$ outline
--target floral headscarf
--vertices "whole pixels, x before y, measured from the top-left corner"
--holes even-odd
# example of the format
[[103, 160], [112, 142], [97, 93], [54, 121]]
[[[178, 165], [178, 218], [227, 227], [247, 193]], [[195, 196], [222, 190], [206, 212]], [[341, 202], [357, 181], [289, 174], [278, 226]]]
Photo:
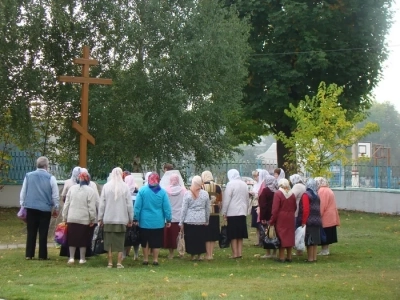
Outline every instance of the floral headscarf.
[[302, 177], [298, 174], [294, 174], [289, 177], [290, 181], [292, 184], [293, 185], [294, 185], [299, 183], [304, 184]]
[[89, 185], [90, 181], [90, 174], [89, 176], [88, 172], [83, 171], [82, 170], [78, 176], [80, 186], [85, 185]]
[[277, 191], [276, 186], [276, 181], [275, 177], [271, 175], [268, 173], [265, 180], [266, 187], [267, 187], [272, 191], [270, 192], [275, 192]]
[[155, 187], [155, 186], [159, 185], [160, 179], [159, 175], [155, 172], [153, 172], [149, 175], [148, 179], [148, 183], [151, 187]]
[[323, 177], [315, 177], [314, 179], [316, 183], [317, 189], [317, 190], [321, 187], [329, 187], [329, 184], [327, 179]]
[[310, 193], [313, 197], [313, 198], [317, 197], [317, 184], [316, 182], [313, 178], [309, 178], [306, 183], [306, 191]]
[[232, 169], [227, 172], [228, 179], [229, 181], [236, 180], [240, 180], [241, 178], [239, 173], [236, 169]]

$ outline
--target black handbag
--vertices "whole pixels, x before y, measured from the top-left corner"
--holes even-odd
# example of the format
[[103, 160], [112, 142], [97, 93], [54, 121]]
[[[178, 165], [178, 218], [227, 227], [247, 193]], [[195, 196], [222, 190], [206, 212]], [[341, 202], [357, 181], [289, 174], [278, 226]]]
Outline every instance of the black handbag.
[[127, 247], [131, 246], [135, 246], [139, 244], [139, 232], [136, 225], [131, 227], [127, 227], [127, 229], [125, 235], [125, 242], [124, 246]]
[[266, 235], [265, 230], [266, 232], [264, 225], [260, 223], [258, 226], [259, 234], [259, 245], [262, 245]]
[[219, 247], [222, 248], [226, 248], [230, 247], [230, 241], [227, 234], [227, 227], [228, 226], [224, 225], [220, 227], [222, 228], [221, 229], [219, 239]]
[[264, 249], [279, 249], [280, 247], [280, 241], [276, 234], [274, 226], [268, 226], [267, 232], [265, 237], [264, 240]]
[[107, 253], [107, 252], [104, 248], [104, 231], [103, 226], [97, 226], [95, 230], [94, 236], [95, 236], [93, 248], [92, 250], [94, 255], [98, 255], [100, 254]]

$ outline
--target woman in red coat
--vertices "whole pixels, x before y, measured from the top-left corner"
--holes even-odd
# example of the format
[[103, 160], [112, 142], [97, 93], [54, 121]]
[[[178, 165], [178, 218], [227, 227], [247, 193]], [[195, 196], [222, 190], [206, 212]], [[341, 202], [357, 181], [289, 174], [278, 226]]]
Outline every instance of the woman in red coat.
[[[280, 179], [278, 183], [280, 189], [274, 193], [273, 203], [272, 210], [272, 216], [269, 222], [270, 225], [275, 225], [276, 234], [280, 240], [279, 257], [277, 260], [279, 262], [292, 262], [292, 248], [295, 244], [295, 236], [294, 232], [295, 224], [295, 213], [297, 205], [296, 204], [296, 197], [291, 191], [290, 185], [287, 179]], [[285, 260], [284, 253], [286, 248], [286, 258]]]
[[[259, 196], [258, 202], [260, 211], [260, 220], [262, 225], [267, 226], [268, 221], [271, 219], [272, 209], [274, 194], [276, 190], [275, 185], [276, 180], [274, 176], [270, 175], [265, 170], [261, 170], [266, 172], [264, 182], [265, 182], [265, 186], [262, 190]], [[267, 258], [276, 257], [276, 249], [274, 249], [271, 256], [271, 249], [266, 249], [266, 254], [260, 257], [263, 258]]]

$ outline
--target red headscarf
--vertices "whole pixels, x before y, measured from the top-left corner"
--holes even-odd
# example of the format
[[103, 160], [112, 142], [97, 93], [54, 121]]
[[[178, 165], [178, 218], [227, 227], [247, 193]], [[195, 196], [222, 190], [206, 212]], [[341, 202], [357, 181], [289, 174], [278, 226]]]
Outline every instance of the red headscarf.
[[90, 181], [90, 176], [89, 174], [85, 172], [81, 172], [78, 176], [79, 182], [81, 186], [84, 185], [89, 185]]
[[148, 178], [148, 183], [149, 185], [154, 187], [155, 186], [159, 185], [160, 179], [159, 175], [155, 172], [154, 172], [150, 174]]

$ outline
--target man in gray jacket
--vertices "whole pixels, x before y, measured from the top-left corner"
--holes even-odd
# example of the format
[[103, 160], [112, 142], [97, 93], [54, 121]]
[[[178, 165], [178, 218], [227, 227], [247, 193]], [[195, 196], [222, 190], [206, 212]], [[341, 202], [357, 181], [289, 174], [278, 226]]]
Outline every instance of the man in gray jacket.
[[39, 232], [39, 260], [48, 260], [47, 241], [47, 237], [50, 223], [51, 215], [56, 218], [58, 216], [59, 204], [59, 193], [56, 178], [47, 172], [49, 164], [48, 158], [43, 156], [37, 159], [37, 170], [32, 172], [27, 173], [24, 179], [20, 195], [20, 205], [26, 208], [27, 212], [27, 230], [26, 253], [26, 259], [31, 260], [35, 255], [37, 233]]

